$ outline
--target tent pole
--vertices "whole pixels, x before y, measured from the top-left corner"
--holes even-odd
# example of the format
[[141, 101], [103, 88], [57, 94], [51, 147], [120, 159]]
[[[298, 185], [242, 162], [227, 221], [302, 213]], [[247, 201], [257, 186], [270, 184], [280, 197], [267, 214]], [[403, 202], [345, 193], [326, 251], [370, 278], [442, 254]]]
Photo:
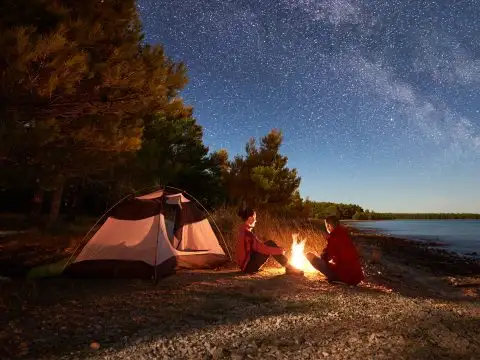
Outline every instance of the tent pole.
[[156, 241], [155, 253], [154, 264], [154, 284], [156, 285], [158, 282], [157, 264], [158, 254], [158, 250], [159, 238], [161, 223], [160, 224], [161, 218], [160, 214], [158, 214], [158, 223]]

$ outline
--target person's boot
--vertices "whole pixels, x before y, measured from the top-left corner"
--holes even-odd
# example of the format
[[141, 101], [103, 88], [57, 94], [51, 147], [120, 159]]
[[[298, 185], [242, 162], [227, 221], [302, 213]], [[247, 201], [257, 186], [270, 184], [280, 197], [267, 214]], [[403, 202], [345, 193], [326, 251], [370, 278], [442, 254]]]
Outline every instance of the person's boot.
[[304, 275], [304, 271], [296, 268], [289, 264], [287, 264], [285, 268], [285, 274], [288, 275], [298, 276], [302, 276]]

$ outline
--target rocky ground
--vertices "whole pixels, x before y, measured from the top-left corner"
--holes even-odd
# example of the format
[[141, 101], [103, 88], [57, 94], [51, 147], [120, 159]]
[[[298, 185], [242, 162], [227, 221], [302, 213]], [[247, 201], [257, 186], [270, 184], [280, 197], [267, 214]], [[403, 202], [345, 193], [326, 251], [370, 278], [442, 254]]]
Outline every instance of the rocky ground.
[[250, 276], [241, 274], [233, 267], [210, 271], [182, 272], [156, 283], [139, 280], [87, 280], [47, 279], [35, 282], [14, 280], [1, 283], [0, 312], [0, 358], [53, 359], [335, 359], [477, 359], [480, 352], [480, 303], [478, 295], [478, 263], [398, 240], [356, 234], [355, 238], [363, 257], [367, 279], [358, 287], [329, 284], [318, 275], [299, 277], [286, 276], [281, 269], [270, 267], [258, 274]]

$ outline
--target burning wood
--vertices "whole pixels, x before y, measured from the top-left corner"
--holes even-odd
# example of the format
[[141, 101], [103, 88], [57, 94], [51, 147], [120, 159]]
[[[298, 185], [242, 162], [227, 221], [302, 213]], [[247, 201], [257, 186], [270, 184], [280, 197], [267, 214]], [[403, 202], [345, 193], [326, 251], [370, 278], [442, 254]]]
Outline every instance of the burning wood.
[[297, 269], [310, 273], [319, 271], [315, 269], [308, 260], [305, 255], [304, 250], [306, 239], [300, 239], [298, 234], [292, 234], [293, 241], [291, 249], [292, 255], [290, 260], [290, 264]]

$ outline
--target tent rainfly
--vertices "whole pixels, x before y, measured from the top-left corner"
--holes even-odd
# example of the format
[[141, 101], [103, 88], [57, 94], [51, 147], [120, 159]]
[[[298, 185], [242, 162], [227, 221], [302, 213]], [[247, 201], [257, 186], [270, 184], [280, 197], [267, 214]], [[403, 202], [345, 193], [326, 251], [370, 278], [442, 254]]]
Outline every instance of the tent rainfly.
[[228, 258], [221, 247], [209, 223], [206, 215], [181, 193], [169, 194], [163, 189], [149, 194], [125, 200], [111, 210], [105, 222], [83, 248], [79, 254], [63, 271], [64, 275], [79, 277], [131, 277], [154, 278], [165, 276], [173, 273], [179, 268], [197, 269], [215, 268], [227, 262]]

